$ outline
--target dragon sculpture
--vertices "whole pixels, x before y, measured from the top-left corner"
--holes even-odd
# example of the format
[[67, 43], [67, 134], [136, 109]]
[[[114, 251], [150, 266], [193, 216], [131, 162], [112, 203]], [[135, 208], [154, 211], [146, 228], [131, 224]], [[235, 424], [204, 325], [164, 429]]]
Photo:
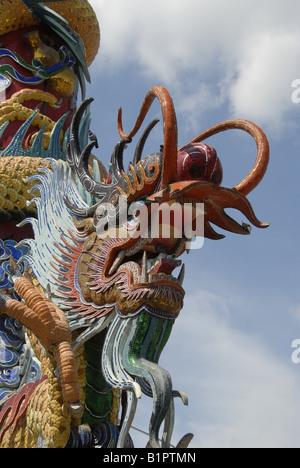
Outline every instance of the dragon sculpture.
[[[0, 106], [0, 376], [0, 448], [44, 448], [133, 447], [130, 431], [140, 396], [144, 394], [153, 399], [153, 410], [149, 424], [149, 448], [170, 447], [175, 416], [175, 397], [188, 404], [186, 393], [174, 390], [170, 374], [159, 365], [159, 359], [182, 308], [185, 294], [183, 287], [185, 267], [179, 257], [191, 247], [191, 238], [198, 233], [195, 227], [200, 216], [203, 236], [215, 240], [225, 237], [216, 232], [212, 225], [237, 234], [250, 234], [250, 225], [238, 223], [224, 211], [230, 208], [238, 210], [257, 228], [268, 227], [257, 219], [246, 197], [262, 180], [268, 166], [269, 146], [263, 131], [252, 123], [244, 120], [226, 121], [207, 130], [183, 147], [178, 149], [177, 121], [173, 102], [166, 88], [155, 86], [147, 93], [133, 130], [124, 133], [121, 108], [118, 117], [119, 140], [113, 152], [108, 172], [92, 154], [98, 138], [89, 130], [91, 98], [76, 106], [78, 82], [85, 95], [85, 80], [89, 79], [88, 67], [97, 53], [100, 35], [97, 20], [87, 0], [63, 0], [54, 2], [1, 0], [0, 27], [2, 35], [0, 53], [0, 91], [4, 97]], [[204, 143], [207, 138], [230, 129], [240, 129], [249, 133], [257, 143], [256, 161], [250, 173], [232, 189], [222, 187], [222, 166], [215, 150]], [[155, 98], [160, 102], [163, 122], [163, 143], [159, 152], [143, 157], [144, 146], [158, 120], [150, 122], [138, 141], [127, 171], [124, 167], [124, 154], [141, 128]], [[177, 447], [187, 447], [193, 436], [187, 433]], [[166, 237], [163, 230], [166, 218], [169, 230]], [[176, 209], [181, 216], [169, 216]], [[188, 205], [189, 216], [182, 215]], [[156, 220], [153, 234], [153, 212]], [[179, 275], [173, 272], [180, 267]]]

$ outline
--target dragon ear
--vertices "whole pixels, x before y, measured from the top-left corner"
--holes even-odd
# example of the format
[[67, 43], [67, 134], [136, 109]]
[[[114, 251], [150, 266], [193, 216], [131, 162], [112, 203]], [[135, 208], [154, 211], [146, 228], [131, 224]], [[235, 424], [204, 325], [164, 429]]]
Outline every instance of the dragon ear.
[[95, 180], [90, 171], [89, 163], [93, 148], [98, 145], [97, 140], [94, 134], [90, 133], [91, 142], [81, 151], [79, 136], [79, 132], [80, 122], [86, 110], [94, 99], [86, 99], [79, 107], [76, 112], [71, 125], [70, 138], [70, 142], [67, 153], [67, 161], [76, 173], [85, 190], [102, 202], [110, 200], [113, 195], [121, 190], [125, 193], [128, 193], [128, 186], [126, 178], [124, 176], [123, 155], [126, 145], [132, 140], [128, 139], [121, 140], [116, 146], [113, 153], [111, 163], [111, 171], [113, 179], [111, 184], [101, 181]]
[[95, 232], [96, 232], [95, 229], [93, 221], [93, 218], [89, 218], [82, 221], [79, 221], [77, 218], [73, 217], [74, 224], [80, 237], [85, 237]]

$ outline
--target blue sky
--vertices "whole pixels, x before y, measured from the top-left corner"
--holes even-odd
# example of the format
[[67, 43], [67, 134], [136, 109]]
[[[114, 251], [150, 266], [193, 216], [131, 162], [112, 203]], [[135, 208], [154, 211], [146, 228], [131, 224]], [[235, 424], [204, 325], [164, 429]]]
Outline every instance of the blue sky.
[[[299, 419], [300, 415], [300, 367], [291, 362], [292, 340], [300, 338], [299, 243], [300, 104], [292, 103], [292, 82], [300, 77], [300, 1], [260, 0], [210, 0], [142, 0], [90, 0], [98, 15], [102, 34], [100, 53], [91, 68], [92, 82], [86, 94], [95, 98], [92, 110], [92, 129], [98, 136], [100, 147], [96, 154], [105, 164], [109, 161], [112, 150], [119, 139], [116, 123], [118, 106], [123, 106], [124, 131], [131, 130], [145, 93], [154, 85], [166, 86], [172, 96], [176, 107], [179, 129], [179, 146], [183, 145], [208, 127], [227, 119], [240, 118], [251, 120], [263, 128], [270, 142], [271, 156], [268, 172], [259, 187], [248, 196], [258, 218], [272, 225], [266, 230], [253, 229], [251, 236], [238, 236], [230, 233], [221, 241], [205, 241], [203, 248], [186, 258], [185, 305], [160, 362], [171, 373], [175, 387], [189, 394], [189, 408], [176, 401], [175, 444], [187, 432], [195, 432], [192, 447], [300, 447]], [[235, 186], [251, 169], [256, 156], [255, 145], [250, 136], [235, 130], [212, 138], [206, 142], [216, 148], [224, 169], [223, 186]], [[144, 397], [139, 403], [134, 425], [146, 431], [151, 412], [151, 403]], [[157, 151], [162, 141], [161, 130], [153, 131], [149, 152]], [[144, 446], [148, 439], [132, 432], [136, 446]], [[149, 119], [160, 115], [159, 103], [153, 105]], [[243, 221], [242, 215], [237, 214], [237, 221]]]

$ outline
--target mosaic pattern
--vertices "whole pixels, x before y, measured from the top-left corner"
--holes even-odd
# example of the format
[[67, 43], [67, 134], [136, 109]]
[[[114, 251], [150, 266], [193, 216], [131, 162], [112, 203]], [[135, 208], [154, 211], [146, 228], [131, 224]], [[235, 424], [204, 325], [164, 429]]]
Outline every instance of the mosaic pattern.
[[[12, 280], [10, 272], [10, 261], [11, 257], [17, 262], [25, 256], [29, 251], [28, 247], [24, 245], [18, 245], [14, 240], [8, 240], [4, 241], [0, 239], [0, 290], [8, 292], [14, 297], [17, 298], [14, 288], [13, 280]], [[21, 262], [20, 267], [20, 273], [24, 274], [26, 267], [26, 262]]]
[[[6, 316], [0, 316], [0, 407], [14, 391], [16, 389], [28, 382], [36, 382], [40, 377], [40, 364], [33, 351], [25, 335], [25, 329], [18, 321]], [[0, 290], [4, 291], [9, 293], [11, 297], [18, 299], [11, 276], [10, 269], [10, 259], [13, 258], [16, 262], [20, 261], [25, 254], [29, 254], [27, 246], [20, 246], [14, 241], [10, 240], [4, 241], [0, 240]], [[23, 274], [26, 267], [26, 261], [20, 265], [20, 273]]]
[[[213, 239], [223, 238], [213, 226], [238, 234], [250, 235], [250, 225], [238, 222], [226, 213], [225, 209], [234, 208], [244, 215], [248, 222], [261, 229], [269, 226], [257, 219], [247, 196], [261, 181], [267, 169], [269, 154], [267, 138], [259, 127], [245, 120], [225, 121], [201, 133], [182, 148], [178, 148], [177, 120], [173, 101], [167, 89], [155, 85], [146, 95], [133, 128], [130, 133], [124, 133], [122, 108], [118, 115], [119, 140], [113, 150], [108, 173], [91, 152], [98, 146], [96, 135], [90, 131], [90, 106], [93, 99], [84, 100], [77, 108], [78, 82], [84, 96], [89, 74], [88, 68], [99, 46], [99, 27], [93, 11], [87, 0], [43, 1], [35, 0], [0, 0], [0, 31], [3, 41], [0, 50], [0, 89], [6, 100], [0, 104], [0, 223], [4, 223], [4, 239], [0, 240], [0, 448], [133, 448], [130, 432], [140, 399], [143, 395], [153, 400], [152, 414], [148, 417], [149, 448], [170, 448], [175, 422], [175, 399], [189, 404], [185, 392], [174, 389], [171, 374], [159, 364], [160, 358], [183, 306], [185, 267], [180, 257], [189, 247], [194, 234], [186, 235], [184, 223], [192, 227], [196, 220], [196, 204], [203, 205], [204, 236]], [[257, 145], [256, 161], [250, 173], [232, 189], [221, 186], [223, 172], [221, 162], [214, 149], [202, 142], [209, 137], [232, 128], [250, 133]], [[189, 204], [192, 214], [188, 221], [181, 215], [180, 236], [176, 235], [175, 219], [168, 217], [169, 236], [162, 235], [163, 219], [157, 218], [157, 235], [153, 234], [151, 216], [141, 232], [142, 221], [136, 210], [149, 214], [153, 208], [168, 209], [175, 204], [181, 208]], [[133, 149], [133, 140], [141, 129], [150, 107], [155, 99], [159, 101], [162, 113], [163, 141], [158, 152], [143, 157], [144, 147], [159, 119], [148, 124]], [[16, 219], [29, 237], [18, 244], [9, 238], [16, 234]], [[192, 434], [186, 434], [178, 444], [178, 448], [186, 448], [192, 439]], [[132, 152], [127, 173], [124, 167], [124, 151]]]
[[9, 57], [24, 68], [32, 73], [32, 77], [28, 77], [22, 76], [12, 65], [0, 65], [0, 93], [5, 91], [12, 83], [12, 78], [25, 85], [37, 85], [42, 83], [46, 80], [59, 73], [67, 68], [73, 68], [75, 61], [74, 59], [66, 47], [61, 47], [59, 51], [60, 59], [58, 63], [50, 67], [46, 67], [38, 60], [33, 61], [33, 65], [28, 64], [23, 60], [21, 56], [7, 49], [0, 49], [0, 58], [5, 57]]

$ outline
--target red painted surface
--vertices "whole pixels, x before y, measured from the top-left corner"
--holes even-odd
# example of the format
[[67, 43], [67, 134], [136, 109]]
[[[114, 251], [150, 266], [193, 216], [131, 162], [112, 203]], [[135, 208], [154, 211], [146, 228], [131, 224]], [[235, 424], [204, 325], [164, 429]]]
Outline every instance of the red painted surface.
[[31, 227], [32, 226], [28, 224], [24, 226], [19, 228], [17, 227], [15, 222], [11, 221], [13, 222], [8, 222], [0, 223], [0, 239], [4, 240], [9, 239], [15, 240], [15, 241], [19, 242], [24, 239], [29, 238], [33, 238], [33, 232]]
[[223, 175], [222, 166], [215, 149], [203, 143], [192, 143], [194, 144], [189, 144], [181, 149], [178, 153], [178, 180], [181, 181], [197, 180], [201, 181], [210, 182], [216, 185], [220, 185]]
[[30, 399], [35, 390], [45, 381], [48, 379], [46, 376], [39, 380], [35, 383], [31, 382], [26, 385], [17, 393], [12, 396], [5, 404], [0, 414], [0, 443], [8, 430], [12, 436], [17, 429], [19, 424], [26, 414], [29, 405]]
[[[55, 109], [46, 103], [41, 105], [40, 112], [56, 122], [69, 111], [70, 113], [64, 125], [63, 130], [68, 129], [71, 123], [74, 112], [71, 110], [73, 97], [61, 99], [49, 85], [48, 80], [38, 85], [30, 86], [13, 79], [10, 87], [6, 90], [5, 95], [0, 98], [2, 102], [9, 100], [15, 93], [24, 89], [42, 90], [53, 94], [61, 104], [59, 108]], [[47, 34], [42, 27], [32, 26], [34, 27], [24, 28], [10, 33], [0, 38], [0, 46], [20, 55], [30, 65], [33, 59], [33, 54], [25, 40], [25, 35], [33, 31], [39, 31], [42, 39], [46, 41], [46, 37], [51, 37], [51, 33], [47, 30]], [[7, 147], [16, 132], [24, 122], [15, 121], [9, 124], [1, 140], [1, 148]], [[26, 77], [32, 77], [32, 73], [24, 68], [9, 57], [0, 57], [0, 65], [6, 64], [11, 65], [22, 75]], [[34, 109], [41, 104], [40, 101], [32, 101], [25, 101], [23, 104], [26, 108]], [[55, 41], [55, 50], [59, 50], [63, 43], [57, 36], [50, 38]], [[37, 131], [36, 127], [31, 127], [28, 133]]]

